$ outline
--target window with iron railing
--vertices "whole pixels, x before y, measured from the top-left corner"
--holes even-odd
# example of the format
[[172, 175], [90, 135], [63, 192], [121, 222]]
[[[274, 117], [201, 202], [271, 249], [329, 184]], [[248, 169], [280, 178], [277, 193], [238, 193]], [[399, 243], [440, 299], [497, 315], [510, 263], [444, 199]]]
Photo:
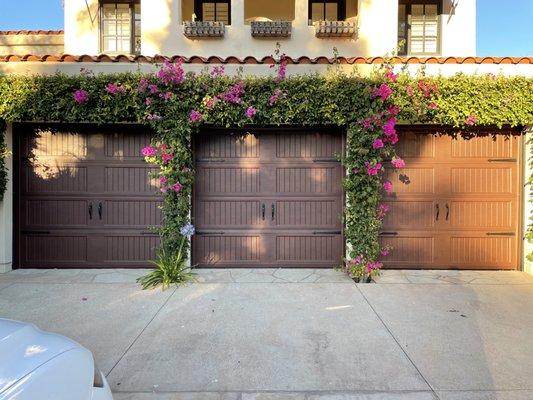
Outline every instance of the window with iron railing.
[[101, 0], [100, 5], [100, 20], [101, 42], [100, 50], [104, 53], [119, 54], [140, 54], [141, 50], [141, 8], [140, 1], [113, 1]]
[[440, 52], [440, 25], [441, 1], [435, 0], [400, 0], [399, 6], [398, 23], [398, 55], [438, 55]]
[[198, 21], [211, 21], [222, 22], [227, 25], [231, 24], [231, 0], [195, 0], [194, 5], [194, 12]]

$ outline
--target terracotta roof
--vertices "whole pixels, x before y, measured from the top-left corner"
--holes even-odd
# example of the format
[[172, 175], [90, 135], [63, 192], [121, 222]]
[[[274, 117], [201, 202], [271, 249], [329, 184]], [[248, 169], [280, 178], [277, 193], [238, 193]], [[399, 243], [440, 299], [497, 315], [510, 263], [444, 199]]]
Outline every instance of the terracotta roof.
[[5, 31], [0, 31], [0, 35], [60, 35], [64, 34], [64, 30], [3, 30]]
[[[114, 63], [118, 62], [127, 63], [160, 63], [166, 60], [174, 61], [180, 58], [187, 64], [272, 64], [276, 60], [271, 56], [260, 58], [250, 56], [242, 58], [232, 56], [224, 58], [216, 56], [206, 57], [194, 56], [188, 57], [174, 56], [168, 57], [157, 55], [152, 57], [140, 55], [118, 55], [114, 56], [102, 54], [97, 56], [81, 55], [28, 55], [0, 55], [0, 62], [60, 62], [71, 63], [75, 62]], [[396, 64], [519, 64], [533, 64], [533, 57], [430, 57], [426, 58], [410, 57], [394, 57], [387, 60]], [[313, 58], [304, 56], [295, 58], [288, 57], [288, 64], [381, 64], [386, 60], [382, 57], [371, 57], [367, 58], [361, 57], [340, 57], [336, 59], [324, 57], [325, 56]]]

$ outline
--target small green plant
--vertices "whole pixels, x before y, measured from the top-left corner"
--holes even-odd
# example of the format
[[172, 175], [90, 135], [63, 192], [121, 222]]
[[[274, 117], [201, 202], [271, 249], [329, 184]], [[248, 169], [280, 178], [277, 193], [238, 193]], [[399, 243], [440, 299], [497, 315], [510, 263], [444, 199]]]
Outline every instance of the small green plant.
[[177, 285], [186, 283], [194, 279], [196, 274], [191, 271], [193, 267], [189, 267], [187, 261], [187, 248], [186, 243], [194, 233], [194, 228], [190, 223], [181, 228], [180, 232], [182, 236], [177, 252], [168, 245], [163, 244], [158, 248], [157, 253], [156, 261], [150, 261], [155, 265], [155, 269], [146, 275], [137, 279], [143, 290], [156, 288], [161, 285], [163, 291], [173, 284]]

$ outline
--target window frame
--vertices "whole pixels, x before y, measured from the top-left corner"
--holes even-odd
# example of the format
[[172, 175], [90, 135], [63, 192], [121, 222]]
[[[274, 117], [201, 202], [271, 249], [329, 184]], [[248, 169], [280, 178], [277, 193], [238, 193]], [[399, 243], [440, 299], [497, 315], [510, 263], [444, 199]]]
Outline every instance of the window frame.
[[[141, 5], [141, 0], [99, 0], [99, 17], [100, 43], [99, 47], [102, 54], [123, 54], [123, 51], [105, 51], [105, 42], [104, 21], [105, 20], [104, 13], [104, 6], [109, 4], [113, 5], [124, 4], [129, 4], [130, 26], [129, 32], [130, 40], [130, 45], [129, 54], [140, 54], [142, 51], [136, 51], [136, 31], [135, 26], [136, 22], [135, 13], [135, 5]], [[118, 39], [118, 34], [114, 36]]]
[[[312, 5], [315, 3], [319, 3], [324, 4], [324, 13], [325, 11], [325, 7], [326, 3], [337, 3], [337, 21], [342, 21], [346, 20], [346, 0], [308, 0], [308, 20], [311, 25], [313, 23], [312, 14]], [[325, 18], [325, 13], [324, 16]]]
[[[231, 0], [194, 0], [194, 12], [196, 16], [196, 20], [199, 21], [203, 21], [203, 4], [206, 3], [219, 3], [224, 4], [224, 3], [228, 5], [228, 21], [227, 25], [231, 25], [231, 20], [232, 16], [231, 9]], [[215, 6], [215, 22], [216, 20], [216, 4]]]
[[[397, 35], [398, 44], [401, 40], [405, 40], [405, 51], [400, 51], [398, 48], [398, 55], [403, 56], [411, 55], [418, 56], [433, 56], [440, 55], [441, 51], [441, 42], [442, 38], [441, 29], [441, 17], [443, 10], [443, 0], [399, 0], [399, 5], [405, 5], [405, 12], [403, 16], [405, 20], [406, 26], [405, 36], [401, 37], [399, 34], [399, 26], [398, 24]], [[412, 8], [413, 5], [421, 5], [425, 6], [430, 5], [437, 5], [437, 35], [436, 39], [437, 43], [437, 47], [436, 52], [432, 52], [412, 53], [411, 48], [411, 30]], [[399, 25], [400, 12], [398, 10], [398, 16], [397, 21]]]

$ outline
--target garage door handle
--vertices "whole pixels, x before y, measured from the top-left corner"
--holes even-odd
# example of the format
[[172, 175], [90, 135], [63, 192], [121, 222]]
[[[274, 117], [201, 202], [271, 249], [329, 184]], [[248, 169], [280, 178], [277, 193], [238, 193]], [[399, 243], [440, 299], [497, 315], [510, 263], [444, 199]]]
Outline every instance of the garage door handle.
[[89, 219], [92, 220], [93, 212], [93, 206], [91, 202], [88, 206], [88, 209]]
[[261, 207], [262, 219], [263, 220], [265, 220], [265, 216], [266, 208], [265, 204], [263, 203]]
[[436, 204], [435, 206], [436, 210], [436, 215], [435, 220], [438, 221], [440, 212], [439, 205], [440, 204]]
[[381, 232], [380, 235], [385, 236], [397, 236], [398, 234], [398, 232]]
[[50, 231], [46, 231], [30, 230], [22, 230], [21, 233], [24, 234], [48, 234], [52, 233]]
[[340, 160], [332, 159], [313, 159], [313, 162], [333, 162], [338, 163], [339, 161]]
[[98, 212], [100, 221], [102, 218], [103, 206], [101, 201], [98, 206]]
[[448, 221], [450, 210], [448, 203], [447, 202], [445, 206], [446, 208], [446, 215], [445, 220]]
[[515, 162], [518, 160], [515, 158], [502, 158], [498, 159], [488, 159], [489, 162]]
[[340, 234], [343, 232], [339, 231], [313, 231], [314, 236], [315, 235], [324, 234]]
[[272, 204], [271, 209], [271, 216], [273, 222], [275, 218], [275, 204]]
[[489, 236], [515, 236], [515, 233], [513, 232], [487, 232], [486, 235]]

